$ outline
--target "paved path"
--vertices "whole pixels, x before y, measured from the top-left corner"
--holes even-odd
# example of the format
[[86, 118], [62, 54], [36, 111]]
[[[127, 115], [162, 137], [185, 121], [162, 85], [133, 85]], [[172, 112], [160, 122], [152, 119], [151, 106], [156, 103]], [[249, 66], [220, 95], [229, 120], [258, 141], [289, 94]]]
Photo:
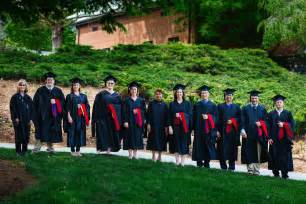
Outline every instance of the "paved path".
[[[289, 172], [289, 178], [295, 180], [301, 180], [306, 181], [306, 173], [294, 172]], [[152, 156], [151, 152], [147, 151], [140, 151], [138, 154], [138, 158], [146, 159], [150, 159], [153, 157]], [[168, 155], [164, 154], [163, 156], [162, 154], [162, 162], [166, 162], [173, 163], [175, 162], [175, 159], [173, 155]], [[81, 149], [81, 153], [90, 153], [95, 154], [97, 150], [93, 147], [82, 147]], [[15, 148], [15, 144], [9, 143], [0, 143], [0, 148], [6, 148], [13, 149]], [[236, 163], [236, 170], [234, 171], [241, 172], [247, 172], [246, 165], [237, 165]], [[112, 153], [111, 154], [119, 156], [123, 156], [127, 157], [128, 156], [128, 152], [124, 150], [119, 150], [121, 151]], [[70, 152], [70, 148], [66, 147], [55, 147], [55, 151], [58, 152]], [[269, 170], [265, 169], [261, 169], [260, 172], [261, 175], [269, 176], [273, 176], [272, 172]], [[186, 166], [187, 165], [196, 166], [196, 162], [192, 161], [190, 157], [187, 157], [185, 161]], [[210, 164], [211, 168], [220, 169], [220, 166], [218, 162], [212, 161]], [[42, 147], [42, 151], [46, 151], [46, 146]], [[33, 145], [29, 145], [29, 149], [33, 149]]]

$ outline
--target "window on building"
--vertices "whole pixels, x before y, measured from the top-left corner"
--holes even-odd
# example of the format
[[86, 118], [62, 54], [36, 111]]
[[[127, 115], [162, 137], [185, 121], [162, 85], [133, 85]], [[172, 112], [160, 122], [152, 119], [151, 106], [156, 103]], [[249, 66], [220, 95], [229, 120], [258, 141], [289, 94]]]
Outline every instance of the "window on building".
[[98, 31], [98, 26], [92, 26], [91, 28], [92, 32]]
[[179, 37], [177, 36], [172, 37], [168, 38], [168, 42], [178, 42], [179, 41]]

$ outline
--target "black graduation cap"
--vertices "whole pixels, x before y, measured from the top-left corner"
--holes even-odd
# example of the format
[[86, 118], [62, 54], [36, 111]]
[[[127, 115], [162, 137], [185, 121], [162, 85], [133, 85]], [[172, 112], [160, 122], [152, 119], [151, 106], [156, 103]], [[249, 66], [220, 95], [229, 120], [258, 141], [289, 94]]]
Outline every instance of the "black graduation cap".
[[55, 75], [54, 73], [49, 71], [50, 72], [45, 73], [43, 76], [44, 79], [51, 78], [55, 78], [56, 77], [56, 73]]
[[135, 81], [132, 81], [128, 86], [129, 89], [133, 87], [135, 87], [140, 88], [141, 86], [141, 84]]
[[253, 90], [248, 92], [246, 92], [250, 94], [250, 96], [258, 96], [261, 92], [257, 90]]
[[112, 80], [116, 83], [117, 82], [117, 78], [111, 75], [109, 75], [104, 78], [104, 82], [106, 82]]
[[284, 101], [286, 98], [286, 97], [279, 94], [276, 95], [271, 99], [276, 102], [276, 101], [280, 100]]
[[212, 88], [206, 85], [204, 85], [200, 87], [199, 86], [198, 91], [208, 91]]
[[180, 84], [176, 84], [173, 88], [173, 90], [177, 90], [180, 89], [184, 90], [186, 87], [186, 85]]
[[225, 95], [233, 94], [236, 90], [231, 88], [226, 88], [228, 89], [223, 90]]
[[82, 84], [83, 82], [83, 80], [77, 77], [74, 78], [69, 81], [73, 84], [76, 83]]

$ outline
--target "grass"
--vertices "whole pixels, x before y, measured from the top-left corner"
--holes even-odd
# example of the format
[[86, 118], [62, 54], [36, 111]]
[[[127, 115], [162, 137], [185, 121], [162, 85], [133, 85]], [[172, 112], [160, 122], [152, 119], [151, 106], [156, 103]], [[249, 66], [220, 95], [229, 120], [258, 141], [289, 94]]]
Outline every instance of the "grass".
[[186, 92], [189, 99], [194, 103], [197, 99], [196, 89], [204, 84], [214, 87], [211, 96], [212, 100], [218, 103], [223, 101], [223, 89], [230, 87], [237, 89], [235, 96], [235, 102], [243, 106], [249, 99], [247, 92], [254, 88], [262, 91], [261, 100], [270, 111], [274, 107], [271, 98], [276, 94], [281, 94], [287, 96], [286, 107], [292, 111], [298, 123], [297, 133], [302, 136], [306, 132], [306, 76], [291, 72], [275, 63], [263, 49], [233, 49], [223, 50], [215, 46], [207, 45], [193, 45], [175, 44], [157, 45], [145, 44], [141, 45], [121, 45], [109, 52], [93, 50], [85, 46], [62, 47], [56, 54], [48, 56], [40, 56], [35, 54], [11, 50], [0, 53], [0, 77], [6, 79], [17, 79], [24, 76], [31, 81], [39, 81], [42, 74], [47, 71], [53, 71], [58, 75], [57, 83], [68, 87], [70, 78], [77, 76], [83, 78], [87, 85], [100, 86], [105, 76], [110, 72], [120, 80], [117, 89], [123, 93], [127, 92], [127, 84], [133, 80], [140, 81], [143, 85], [142, 94], [152, 96], [155, 88], [162, 88], [165, 92], [164, 97], [167, 102], [172, 101], [172, 87], [177, 83], [183, 83], [188, 85]]
[[3, 203], [200, 203], [200, 202], [211, 203], [305, 203], [306, 182], [298, 181], [277, 179], [269, 177], [259, 176], [252, 176], [242, 173], [234, 173], [211, 169], [210, 170], [191, 167], [178, 168], [172, 164], [162, 163], [156, 163], [146, 160], [128, 160], [127, 158], [114, 156], [105, 156], [89, 154], [85, 155], [81, 158], [73, 158], [67, 153], [58, 153], [53, 156], [48, 156], [46, 152], [35, 155], [28, 155], [24, 158], [16, 157], [13, 150], [0, 149], [0, 159], [15, 160], [25, 164], [27, 170], [33, 174], [38, 180], [37, 184], [22, 191], [4, 201]]

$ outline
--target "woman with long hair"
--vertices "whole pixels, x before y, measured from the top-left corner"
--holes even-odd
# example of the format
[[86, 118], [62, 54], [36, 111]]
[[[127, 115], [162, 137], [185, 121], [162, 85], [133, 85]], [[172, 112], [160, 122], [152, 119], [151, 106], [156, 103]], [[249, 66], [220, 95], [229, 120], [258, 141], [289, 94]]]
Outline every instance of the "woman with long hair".
[[71, 79], [72, 86], [71, 84], [71, 93], [66, 96], [66, 107], [67, 121], [66, 119], [67, 127], [67, 136], [68, 134], [67, 142], [67, 146], [71, 147], [71, 156], [81, 156], [80, 149], [81, 146], [86, 146], [86, 128], [89, 124], [90, 116], [90, 106], [88, 102], [87, 96], [83, 93], [81, 93], [81, 86], [82, 80], [78, 78]]
[[124, 130], [123, 145], [123, 149], [128, 150], [129, 154], [129, 158], [132, 159], [132, 158], [137, 159], [137, 150], [143, 149], [143, 139], [145, 119], [145, 103], [144, 99], [138, 96], [141, 85], [138, 82], [134, 81], [130, 83], [128, 88], [129, 92], [129, 97], [126, 98], [123, 104], [123, 120]]
[[170, 152], [175, 154], [176, 165], [184, 166], [185, 158], [189, 153], [190, 137], [191, 130], [192, 124], [192, 104], [188, 101], [185, 100], [185, 95], [184, 90], [186, 86], [181, 84], [178, 84], [173, 87], [174, 93], [174, 101], [170, 103], [169, 108], [169, 134], [172, 139], [172, 145], [170, 145]]
[[11, 118], [13, 125], [15, 133], [15, 141], [16, 151], [17, 155], [23, 155], [27, 152], [27, 148], [29, 140], [30, 134], [30, 130], [34, 116], [33, 106], [33, 102], [31, 97], [27, 94], [28, 90], [28, 85], [26, 81], [27, 80], [21, 79], [17, 82], [17, 93], [16, 93], [11, 97], [10, 104], [10, 108]]

